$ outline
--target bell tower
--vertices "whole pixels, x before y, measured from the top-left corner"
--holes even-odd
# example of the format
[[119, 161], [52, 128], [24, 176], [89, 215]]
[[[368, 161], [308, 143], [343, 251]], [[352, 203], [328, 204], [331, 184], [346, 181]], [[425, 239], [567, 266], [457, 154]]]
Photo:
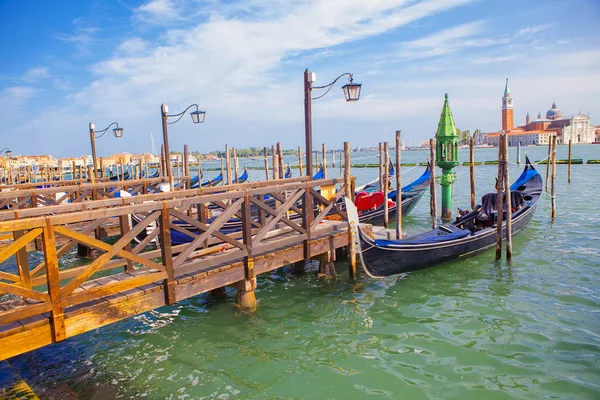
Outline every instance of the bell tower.
[[514, 125], [513, 120], [513, 103], [511, 93], [508, 84], [508, 77], [506, 83], [504, 94], [502, 98], [502, 130], [507, 131], [513, 129]]

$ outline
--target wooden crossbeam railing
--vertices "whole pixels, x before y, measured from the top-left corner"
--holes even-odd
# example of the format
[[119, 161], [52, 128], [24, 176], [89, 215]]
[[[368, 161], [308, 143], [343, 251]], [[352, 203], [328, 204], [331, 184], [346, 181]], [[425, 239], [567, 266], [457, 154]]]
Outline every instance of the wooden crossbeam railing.
[[[299, 178], [208, 188], [136, 196], [128, 198], [102, 199], [71, 204], [61, 204], [33, 209], [12, 210], [0, 212], [0, 233], [17, 232], [12, 243], [0, 251], [0, 295], [7, 294], [30, 300], [27, 304], [7, 312], [0, 312], [0, 325], [49, 311], [54, 341], [66, 339], [64, 316], [69, 307], [152, 283], [163, 285], [167, 304], [175, 302], [175, 277], [185, 273], [201, 271], [229, 263], [243, 261], [246, 279], [254, 277], [254, 259], [257, 255], [273, 251], [278, 242], [268, 240], [279, 232], [286, 232], [286, 243], [306, 243], [319, 233], [319, 223], [328, 215], [335, 213], [345, 218], [338, 201], [345, 191], [342, 180], [311, 181]], [[62, 260], [77, 243], [99, 250], [100, 256], [88, 264], [67, 269], [59, 268]], [[113, 245], [92, 236], [95, 229], [110, 219], [119, 220], [122, 237]], [[26, 245], [42, 236], [44, 260], [35, 262], [29, 268], [29, 256], [21, 251]], [[88, 288], [85, 283], [94, 278], [98, 272], [109, 271], [126, 274], [123, 279], [108, 279], [103, 283]], [[316, 188], [337, 185], [343, 186], [328, 198], [322, 195]], [[173, 245], [170, 234], [181, 233], [190, 239], [188, 243]], [[218, 204], [215, 218], [207, 218], [210, 204]], [[156, 238], [160, 243], [160, 249], [153, 249], [146, 246]], [[65, 239], [66, 243], [57, 248], [56, 238]], [[129, 222], [132, 214], [137, 214], [136, 223]], [[15, 270], [12, 260], [21, 257]], [[217, 251], [209, 251], [209, 245], [217, 245]], [[84, 226], [83, 230], [75, 230], [72, 225]], [[93, 188], [79, 188], [82, 193]], [[228, 250], [219, 252], [224, 245]], [[132, 246], [135, 238], [138, 245]]]

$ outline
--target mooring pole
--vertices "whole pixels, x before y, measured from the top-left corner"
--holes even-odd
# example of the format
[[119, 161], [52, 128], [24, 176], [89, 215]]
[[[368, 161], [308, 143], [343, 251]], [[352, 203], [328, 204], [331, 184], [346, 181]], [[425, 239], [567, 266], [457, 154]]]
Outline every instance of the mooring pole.
[[504, 138], [503, 148], [504, 154], [504, 182], [506, 202], [506, 260], [510, 263], [512, 259], [512, 203], [510, 185], [508, 155], [508, 137], [505, 133]]
[[183, 176], [187, 177], [186, 179], [187, 185], [187, 189], [190, 189], [191, 183], [190, 175], [189, 170], [189, 149], [187, 144], [184, 145], [183, 164]]
[[273, 179], [275, 180], [279, 179], [279, 155], [277, 154], [275, 154], [273, 158]]
[[322, 143], [322, 154], [323, 166], [324, 178], [326, 181], [327, 177], [327, 164], [326, 151], [326, 147], [325, 143]]
[[234, 173], [233, 177], [236, 179], [234, 181], [237, 185], [238, 181], [239, 173], [238, 166], [236, 149], [234, 148], [232, 148], [233, 160], [233, 167]]
[[437, 225], [437, 208], [436, 191], [435, 168], [436, 164], [435, 151], [435, 144], [434, 139], [430, 139], [430, 166], [431, 170], [430, 179], [430, 212], [432, 220], [432, 228], [435, 229]]
[[273, 169], [272, 174], [273, 180], [277, 180], [278, 178], [278, 176], [276, 172], [278, 164], [277, 157], [277, 155], [275, 145], [272, 145], [271, 148], [271, 152]]
[[221, 179], [222, 177], [221, 182], [226, 182], [225, 179], [224, 161], [222, 155], [220, 158], [220, 165]]
[[298, 154], [299, 176], [303, 176], [303, 167], [302, 154], [302, 150], [300, 146], [298, 146]]
[[552, 141], [552, 167], [551, 190], [551, 219], [554, 220], [556, 216], [556, 202], [555, 191], [556, 169], [556, 156], [557, 136], [553, 134]]
[[[354, 234], [350, 223], [348, 226], [348, 243], [347, 252], [350, 259], [349, 268], [349, 275], [351, 280], [356, 280], [357, 276], [357, 249], [354, 242], [360, 238], [354, 238]], [[344, 182], [345, 196], [353, 201], [355, 196], [352, 192], [350, 161], [350, 142], [344, 142]]]
[[279, 174], [278, 179], [283, 179], [284, 175], [284, 163], [282, 147], [281, 142], [277, 142], [277, 148], [278, 158], [279, 166], [278, 164]]
[[396, 134], [395, 143], [396, 155], [395, 159], [396, 167], [396, 230], [396, 237], [399, 241], [402, 237], [402, 189], [401, 166], [401, 131], [397, 129]]
[[571, 145], [572, 141], [573, 140], [569, 139], [568, 146], [568, 183], [570, 183], [571, 179]]
[[470, 160], [470, 207], [472, 211], [476, 204], [475, 182], [474, 171], [474, 137], [471, 137], [469, 142]]
[[[520, 164], [521, 154], [521, 143], [522, 142], [518, 141], [517, 146], [517, 159], [516, 163], [519, 164]], [[507, 158], [508, 160], [508, 157]]]
[[549, 171], [551, 158], [552, 144], [552, 138], [549, 138], [548, 147], [548, 154], [546, 160], [546, 167], [545, 186], [545, 191], [549, 190], [548, 189], [548, 185]]
[[379, 142], [378, 146], [379, 164], [378, 168], [379, 176], [379, 191], [383, 191], [383, 143]]
[[503, 186], [504, 158], [504, 132], [502, 132], [499, 137], [498, 162], [498, 175], [496, 179], [496, 185], [497, 201], [496, 208], [497, 212], [496, 231], [496, 249], [495, 260], [497, 261], [501, 259], [502, 245], [503, 200], [502, 198], [503, 192]]
[[225, 147], [226, 156], [226, 160], [227, 178], [227, 183], [229, 186], [232, 182], [232, 177], [231, 160], [230, 155], [229, 146], [227, 143]]
[[389, 150], [389, 146], [388, 142], [384, 142], [384, 169], [383, 167], [384, 172], [383, 176], [384, 176], [383, 186], [384, 200], [384, 228], [389, 228], [389, 208], [388, 204], [389, 182], [389, 156], [388, 152]]

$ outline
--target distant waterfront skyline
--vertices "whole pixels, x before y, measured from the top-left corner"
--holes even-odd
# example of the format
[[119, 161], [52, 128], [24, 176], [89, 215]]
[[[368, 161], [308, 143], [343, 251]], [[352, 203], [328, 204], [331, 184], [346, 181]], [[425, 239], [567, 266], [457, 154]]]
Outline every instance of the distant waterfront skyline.
[[355, 81], [364, 83], [360, 102], [345, 103], [339, 84], [323, 99], [313, 102], [313, 146], [325, 142], [328, 148], [342, 148], [342, 141], [350, 141], [352, 147], [373, 147], [380, 141], [394, 142], [394, 131], [402, 129], [405, 144], [419, 143], [434, 135], [445, 93], [447, 92], [458, 129], [489, 132], [500, 129], [501, 92], [508, 77], [513, 95], [515, 124], [523, 124], [526, 114], [544, 113], [555, 100], [565, 115], [589, 112], [593, 124], [600, 125], [600, 3], [594, 0], [550, 1], [536, 2], [479, 0], [301, 1], [286, 2], [267, 0], [231, 1], [164, 0], [44, 1], [0, 0], [0, 28], [3, 39], [0, 44], [0, 148], [8, 147], [16, 154], [50, 154], [57, 158], [90, 154], [88, 122], [102, 129], [115, 120], [125, 129], [122, 140], [107, 135], [96, 142], [99, 156], [120, 152], [141, 153], [152, 151], [151, 132], [157, 147], [162, 143], [160, 104], [165, 103], [174, 114], [196, 102], [207, 112], [205, 124], [194, 125], [189, 117], [169, 127], [170, 148], [180, 152], [187, 143], [192, 151], [206, 153], [224, 148], [225, 143], [238, 148], [261, 147], [280, 141], [284, 148], [304, 147], [303, 74], [305, 67], [316, 73], [316, 85], [325, 85], [343, 72], [354, 73]]

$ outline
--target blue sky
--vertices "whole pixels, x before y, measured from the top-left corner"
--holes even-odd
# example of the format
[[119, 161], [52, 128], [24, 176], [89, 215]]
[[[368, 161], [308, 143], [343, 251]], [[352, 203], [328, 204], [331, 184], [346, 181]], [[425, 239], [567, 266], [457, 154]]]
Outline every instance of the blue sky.
[[170, 127], [170, 148], [181, 151], [185, 143], [201, 153], [223, 148], [226, 143], [235, 147], [268, 146], [280, 140], [286, 149], [304, 145], [303, 74], [305, 67], [316, 72], [318, 86], [326, 84], [345, 71], [364, 84], [360, 102], [345, 103], [339, 84], [327, 96], [313, 103], [313, 146], [325, 142], [329, 148], [340, 148], [345, 140], [353, 146], [376, 146], [379, 141], [393, 142], [395, 130], [402, 129], [404, 142], [412, 145], [428, 139], [435, 131], [446, 91], [459, 129], [492, 131], [500, 128], [500, 100], [507, 76], [514, 98], [516, 123], [523, 123], [527, 111], [534, 117], [548, 109], [554, 99], [564, 114], [589, 112], [594, 124], [600, 124], [600, 2], [596, 0], [495, 1], [477, 0], [293, 0], [200, 1], [196, 0], [0, 0], [0, 147], [9, 146], [15, 154], [51, 154], [56, 157], [90, 154], [88, 124], [93, 121], [99, 130], [115, 120], [125, 129], [123, 140], [108, 135], [96, 141], [100, 156], [122, 151], [139, 152], [151, 151], [150, 133], [159, 147], [161, 140], [160, 103], [166, 103], [173, 114], [196, 102], [207, 111], [205, 124], [195, 126], [188, 117]]

